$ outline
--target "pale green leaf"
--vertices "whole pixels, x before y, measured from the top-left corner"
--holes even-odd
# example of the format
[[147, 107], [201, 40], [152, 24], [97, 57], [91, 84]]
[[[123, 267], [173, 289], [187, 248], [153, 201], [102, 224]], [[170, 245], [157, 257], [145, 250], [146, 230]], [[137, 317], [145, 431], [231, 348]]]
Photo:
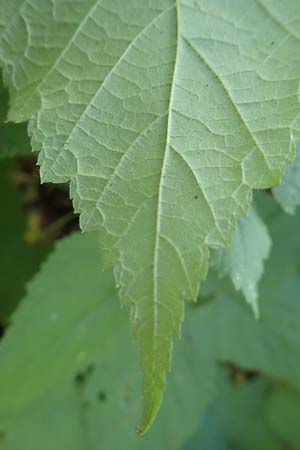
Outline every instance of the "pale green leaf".
[[295, 214], [296, 209], [300, 204], [300, 143], [297, 146], [297, 154], [296, 158], [291, 167], [289, 167], [284, 177], [280, 186], [273, 188], [273, 193], [275, 198], [279, 203], [282, 207], [285, 212], [289, 214]]
[[259, 318], [258, 292], [258, 283], [264, 271], [264, 260], [268, 258], [271, 246], [271, 240], [266, 227], [254, 208], [251, 208], [246, 218], [240, 218], [232, 240], [231, 247], [226, 250], [218, 251], [213, 254], [213, 263], [218, 269], [221, 275], [229, 274], [237, 290], [242, 290], [247, 302], [251, 305], [256, 318]]
[[[103, 228], [102, 240], [116, 268], [115, 273], [124, 303], [131, 303], [134, 334], [140, 345], [144, 377], [143, 390], [144, 404], [141, 422], [141, 433], [148, 429], [158, 410], [165, 385], [165, 372], [171, 364], [172, 335], [179, 336], [183, 312], [183, 299], [197, 297], [199, 280], [206, 275], [208, 248], [225, 246], [229, 242], [238, 215], [249, 208], [252, 188], [268, 188], [279, 183], [286, 166], [294, 157], [291, 128], [298, 128], [300, 55], [299, 9], [297, 0], [224, 1], [220, 0], [78, 0], [70, 7], [66, 0], [19, 0], [19, 12], [9, 17], [0, 37], [0, 53], [6, 81], [10, 87], [12, 105], [9, 117], [14, 120], [30, 119], [33, 148], [40, 151], [39, 161], [43, 180], [56, 182], [71, 181], [71, 192], [76, 210], [81, 213], [82, 229]], [[5, 8], [6, 0], [1, 0], [0, 9]]]
[[[76, 233], [59, 242], [39, 273], [29, 285], [27, 295], [12, 319], [12, 323], [0, 345], [1, 370], [0, 375], [0, 431], [0, 444], [1, 450], [38, 450], [42, 448], [46, 450], [82, 450], [86, 448], [118, 450], [122, 448], [134, 450], [160, 448], [162, 441], [169, 450], [178, 450], [187, 437], [195, 431], [207, 404], [215, 393], [214, 373], [216, 364], [204, 347], [198, 347], [198, 318], [192, 314], [187, 318], [182, 338], [175, 351], [175, 368], [159, 419], [149, 434], [142, 439], [133, 431], [138, 421], [140, 376], [136, 362], [136, 347], [131, 343], [127, 315], [119, 306], [112, 275], [109, 271], [101, 272], [100, 255], [97, 235], [93, 233], [82, 234]], [[119, 425], [116, 433], [113, 428], [113, 423]]]

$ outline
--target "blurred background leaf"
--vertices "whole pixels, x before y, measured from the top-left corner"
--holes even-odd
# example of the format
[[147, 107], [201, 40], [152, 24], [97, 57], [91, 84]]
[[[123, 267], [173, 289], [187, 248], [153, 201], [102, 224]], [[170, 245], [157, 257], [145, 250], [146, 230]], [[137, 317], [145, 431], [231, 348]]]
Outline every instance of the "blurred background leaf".
[[297, 207], [300, 205], [300, 142], [298, 142], [296, 148], [296, 158], [291, 166], [287, 170], [283, 178], [282, 183], [278, 186], [273, 188], [274, 197], [278, 202], [286, 213], [294, 215]]
[[4, 88], [1, 75], [0, 73], [0, 159], [4, 157], [11, 157], [19, 155], [22, 156], [27, 155], [31, 153], [31, 149], [30, 142], [27, 131], [27, 123], [17, 124], [10, 122], [6, 122], [6, 118], [9, 104], [8, 105], [9, 99], [7, 90]]
[[300, 213], [293, 216], [285, 215], [270, 196], [261, 193], [256, 200], [256, 205], [269, 228], [273, 245], [260, 286], [261, 319], [256, 320], [250, 308], [228, 279], [219, 280], [212, 271], [205, 289], [201, 290], [199, 304], [189, 306], [181, 340], [177, 342], [172, 373], [169, 378], [166, 397], [157, 421], [146, 436], [138, 438], [133, 431], [138, 421], [140, 402], [139, 396], [140, 376], [136, 363], [137, 351], [130, 338], [127, 322], [127, 312], [120, 309], [111, 271], [102, 271], [97, 233], [74, 233], [58, 242], [40, 271], [28, 285], [27, 294], [12, 318], [12, 323], [0, 345], [0, 357], [2, 368], [0, 374], [0, 426], [1, 450], [36, 450], [42, 447], [46, 450], [125, 449], [212, 450], [298, 450], [298, 433], [300, 362], [298, 357], [300, 342], [300, 313], [299, 292], [300, 288], [298, 228]]
[[12, 181], [13, 175], [18, 170], [15, 160], [8, 159], [0, 161], [0, 202], [3, 212], [0, 223], [0, 244], [1, 248], [0, 257], [0, 321], [3, 323], [7, 322], [11, 313], [25, 292], [25, 284], [34, 274], [38, 269], [41, 262], [50, 249], [52, 245], [44, 243], [30, 243], [25, 241], [26, 220], [22, 210], [21, 198], [17, 188]]
[[[140, 401], [139, 397], [140, 375], [137, 365], [137, 349], [131, 341], [126, 311], [120, 308], [111, 271], [101, 272], [99, 247], [97, 233], [86, 234], [74, 233], [57, 243], [53, 252], [29, 285], [27, 294], [14, 315], [0, 349], [1, 370], [0, 375], [0, 427], [2, 431], [1, 450], [40, 449], [44, 438], [43, 449], [57, 450], [89, 448], [117, 450], [121, 447], [131, 449], [148, 449], [159, 448], [163, 445], [170, 450], [177, 449], [196, 429], [201, 415], [213, 397], [215, 390], [215, 362], [198, 343], [198, 325], [197, 316], [191, 312], [185, 324], [183, 338], [176, 347], [174, 369], [169, 379], [169, 385], [165, 401], [156, 424], [145, 437], [139, 438], [134, 431], [140, 412]], [[78, 437], [78, 429], [82, 430], [84, 442], [79, 437], [74, 445], [74, 435]], [[53, 425], [58, 419], [59, 424], [53, 440]], [[65, 420], [60, 411], [66, 411]]]

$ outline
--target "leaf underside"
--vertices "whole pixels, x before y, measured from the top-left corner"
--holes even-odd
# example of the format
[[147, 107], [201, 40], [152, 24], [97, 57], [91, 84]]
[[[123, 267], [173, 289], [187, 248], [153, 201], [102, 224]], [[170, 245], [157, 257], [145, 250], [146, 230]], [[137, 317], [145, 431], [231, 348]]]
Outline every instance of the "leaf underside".
[[43, 182], [70, 182], [74, 207], [81, 215], [81, 225], [84, 230], [101, 229], [108, 260], [115, 265], [115, 274], [123, 302], [131, 304], [134, 334], [140, 345], [143, 374], [143, 410], [140, 428], [141, 434], [148, 429], [157, 413], [165, 386], [165, 371], [170, 368], [172, 337], [179, 336], [183, 312], [183, 299], [196, 299], [200, 280], [206, 277], [209, 248], [220, 248], [228, 245], [238, 216], [245, 213], [250, 205], [252, 188], [268, 188], [279, 183], [287, 165], [296, 156], [292, 136], [299, 129], [300, 17], [298, 1], [262, 0], [241, 1], [205, 0], [76, 0], [71, 7], [65, 0], [13, 0], [8, 7], [5, 0], [0, 0], [0, 10], [4, 10], [0, 23], [0, 52], [5, 82], [10, 88], [11, 99], [10, 120], [21, 121], [29, 119], [33, 150], [39, 151], [39, 161]]

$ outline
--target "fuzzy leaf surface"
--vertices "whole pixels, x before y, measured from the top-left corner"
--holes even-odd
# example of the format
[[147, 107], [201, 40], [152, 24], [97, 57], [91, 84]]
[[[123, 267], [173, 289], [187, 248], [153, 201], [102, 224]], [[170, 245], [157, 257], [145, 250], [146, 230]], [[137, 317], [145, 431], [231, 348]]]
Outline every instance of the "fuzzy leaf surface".
[[[18, 121], [29, 119], [33, 149], [39, 151], [42, 180], [54, 182], [71, 181], [71, 193], [76, 211], [81, 212], [81, 227], [86, 230], [100, 228], [103, 233], [102, 241], [115, 268], [115, 274], [123, 302], [131, 304], [134, 335], [139, 343], [144, 377], [141, 434], [149, 428], [159, 408], [165, 385], [165, 373], [171, 366], [172, 336], [179, 336], [183, 314], [183, 300], [196, 298], [200, 280], [206, 276], [209, 248], [219, 248], [228, 244], [238, 216], [249, 208], [252, 188], [269, 188], [279, 183], [287, 165], [295, 158], [290, 129], [299, 130], [300, 12], [297, 0], [224, 1], [220, 0], [77, 0], [70, 7], [66, 0], [13, 0], [18, 7], [1, 19], [0, 54], [6, 84], [10, 87], [11, 101], [10, 119]], [[6, 10], [6, 0], [0, 0], [0, 10]]]

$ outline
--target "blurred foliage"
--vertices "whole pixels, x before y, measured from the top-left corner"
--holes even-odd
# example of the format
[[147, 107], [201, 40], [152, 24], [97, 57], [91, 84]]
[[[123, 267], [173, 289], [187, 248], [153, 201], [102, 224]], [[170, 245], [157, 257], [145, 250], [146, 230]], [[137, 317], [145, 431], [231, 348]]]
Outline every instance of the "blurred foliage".
[[31, 153], [31, 148], [27, 132], [27, 125], [22, 123], [23, 124], [16, 124], [11, 122], [7, 122], [6, 118], [8, 109], [8, 100], [9, 98], [7, 90], [4, 87], [2, 82], [1, 75], [0, 76], [0, 145], [0, 158], [11, 157], [18, 156], [27, 155]]

